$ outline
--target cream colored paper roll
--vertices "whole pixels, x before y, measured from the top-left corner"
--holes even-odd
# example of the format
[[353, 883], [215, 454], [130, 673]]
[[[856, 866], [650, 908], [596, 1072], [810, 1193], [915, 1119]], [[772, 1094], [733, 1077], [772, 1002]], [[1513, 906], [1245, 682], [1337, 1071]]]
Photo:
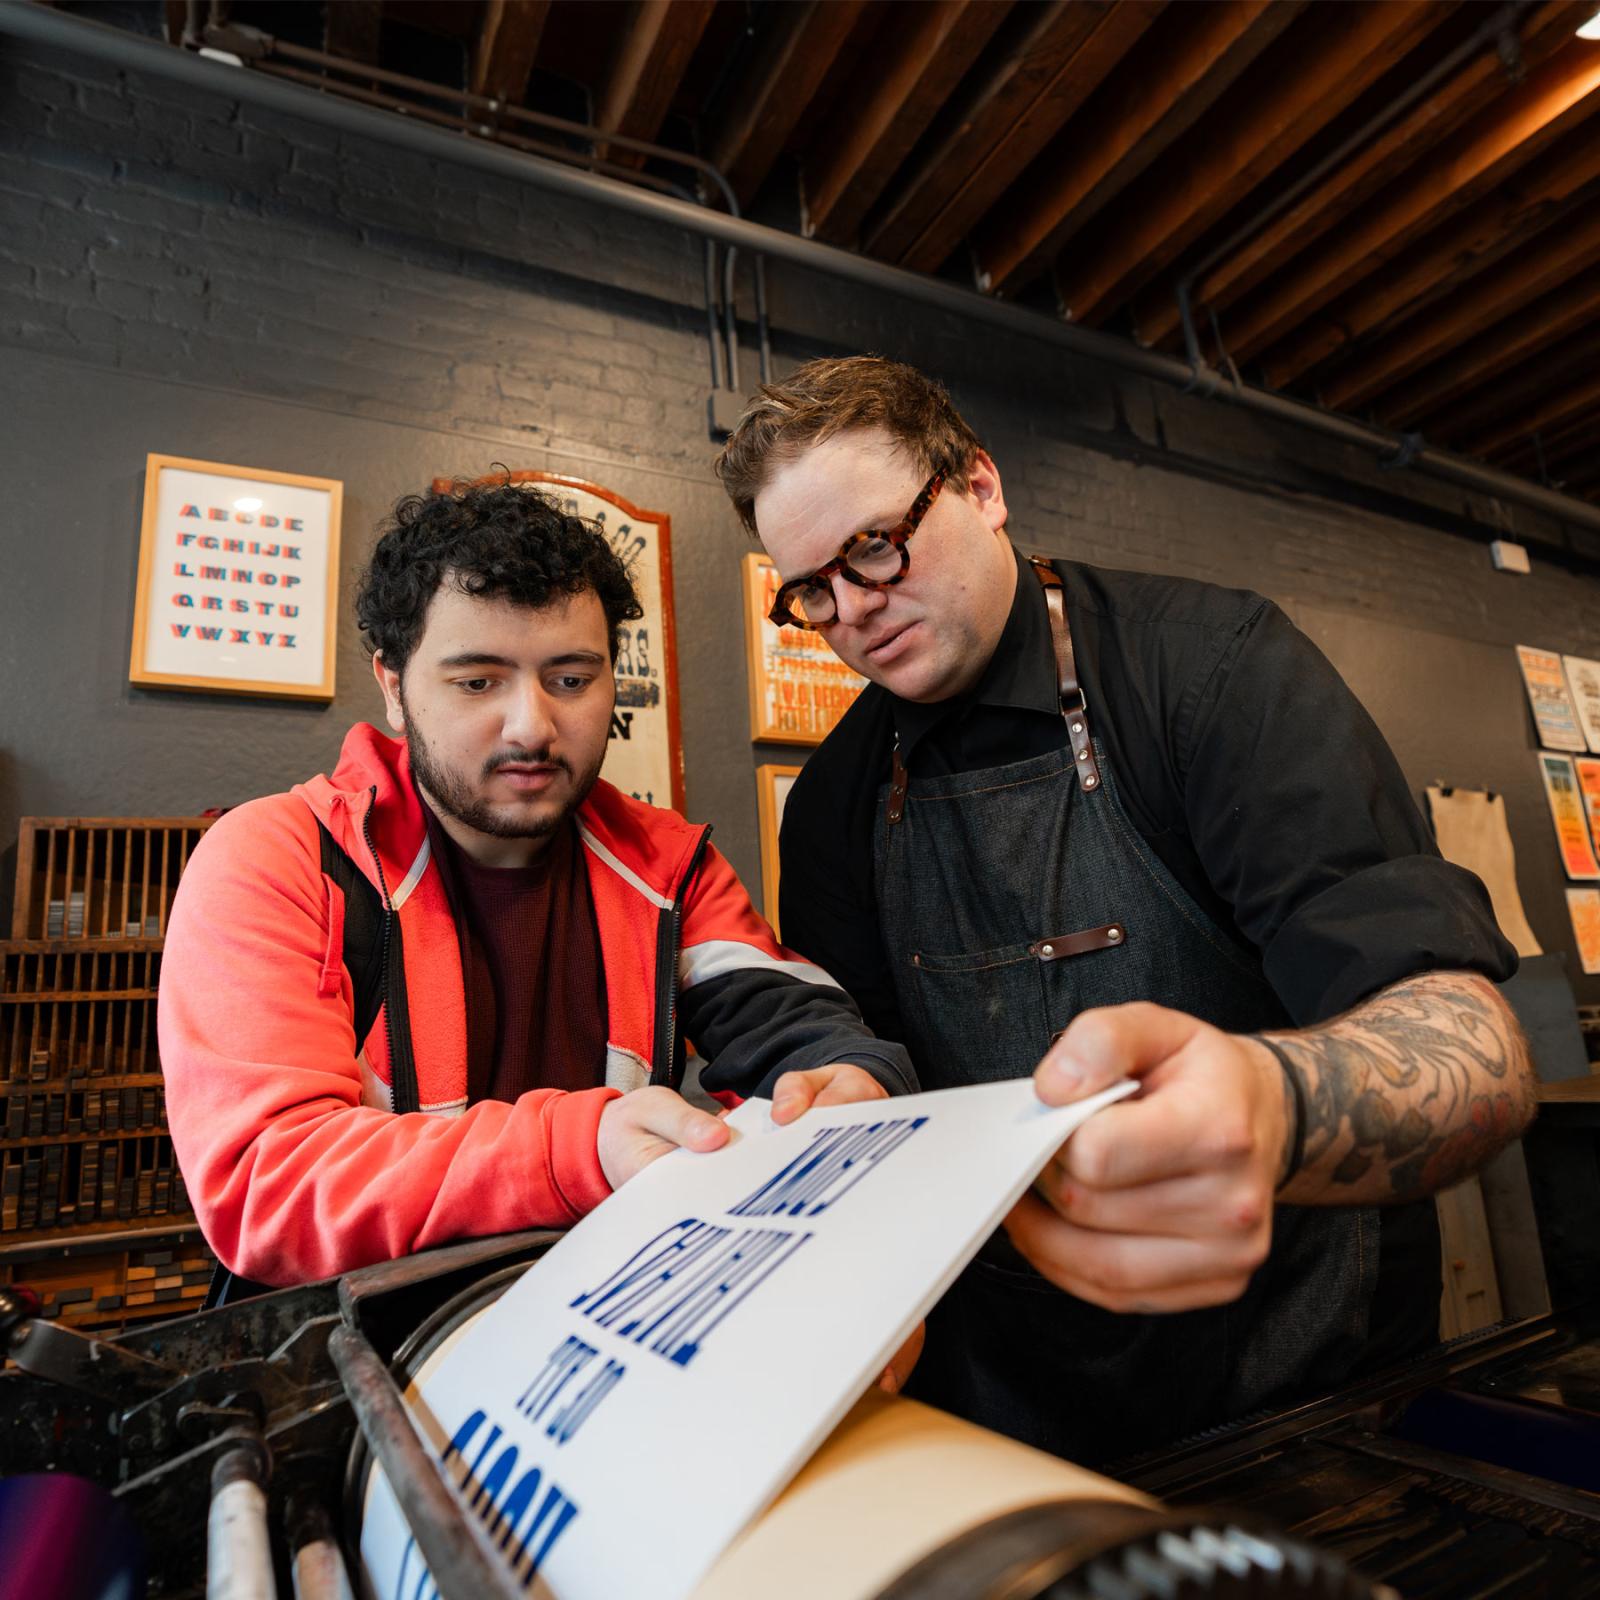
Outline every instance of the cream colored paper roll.
[[870, 1600], [909, 1568], [957, 1536], [1015, 1510], [1061, 1499], [1111, 1500], [1153, 1508], [1157, 1503], [1125, 1486], [927, 1406], [874, 1391], [861, 1398], [777, 1501], [733, 1543], [694, 1592], [694, 1600], [816, 1600]]

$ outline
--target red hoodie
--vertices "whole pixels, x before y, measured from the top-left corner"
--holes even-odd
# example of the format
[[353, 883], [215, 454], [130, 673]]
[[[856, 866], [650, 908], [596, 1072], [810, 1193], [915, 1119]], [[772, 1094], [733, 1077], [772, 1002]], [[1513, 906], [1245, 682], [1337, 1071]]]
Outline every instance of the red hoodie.
[[[159, 1033], [172, 1139], [208, 1243], [234, 1273], [272, 1285], [309, 1281], [460, 1238], [572, 1223], [611, 1192], [596, 1157], [596, 1129], [606, 1101], [647, 1082], [676, 1083], [682, 1031], [708, 1063], [701, 1081], [726, 1101], [769, 1088], [779, 1072], [844, 1060], [861, 1065], [896, 1093], [916, 1086], [903, 1050], [868, 1035], [853, 1005], [826, 974], [780, 947], [703, 828], [598, 783], [577, 814], [606, 976], [608, 1019], [607, 1087], [581, 1092], [533, 1089], [514, 1102], [467, 1103], [467, 1030], [457, 931], [430, 848], [404, 745], [361, 723], [349, 732], [335, 773], [232, 810], [210, 829], [187, 867], [169, 922], [160, 992]], [[386, 1028], [381, 1018], [357, 1056], [352, 985], [342, 960], [344, 896], [322, 872], [319, 821], [397, 913], [420, 1111], [394, 1114]]]

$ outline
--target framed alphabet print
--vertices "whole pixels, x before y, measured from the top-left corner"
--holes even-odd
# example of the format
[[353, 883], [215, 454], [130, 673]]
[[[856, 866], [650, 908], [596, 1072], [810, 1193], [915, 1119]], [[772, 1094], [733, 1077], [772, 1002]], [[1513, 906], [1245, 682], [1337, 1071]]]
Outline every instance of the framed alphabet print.
[[820, 633], [792, 627], [779, 628], [767, 618], [780, 584], [778, 573], [768, 557], [753, 552], [744, 558], [744, 602], [752, 741], [812, 746], [820, 744], [864, 688], [868, 681], [837, 659]]
[[[622, 625], [615, 669], [616, 701], [602, 776], [616, 787], [652, 805], [685, 810], [684, 779], [679, 712], [671, 558], [671, 519], [667, 513], [642, 509], [614, 491], [583, 479], [530, 470], [511, 471], [509, 483], [538, 490], [555, 498], [565, 512], [598, 523], [631, 577], [643, 611], [642, 619]], [[477, 481], [490, 485], [507, 482], [506, 474], [494, 474]], [[449, 492], [452, 479], [435, 478], [435, 492]]]
[[337, 480], [153, 454], [147, 464], [129, 682], [145, 687], [328, 701], [334, 696], [342, 483]]

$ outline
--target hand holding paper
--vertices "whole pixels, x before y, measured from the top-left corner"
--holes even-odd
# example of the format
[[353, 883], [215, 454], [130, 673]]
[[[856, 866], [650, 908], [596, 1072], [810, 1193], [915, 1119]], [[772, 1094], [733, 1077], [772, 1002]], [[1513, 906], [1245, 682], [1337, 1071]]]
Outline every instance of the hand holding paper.
[[729, 1130], [716, 1116], [695, 1107], [670, 1088], [655, 1086], [640, 1089], [610, 1101], [602, 1112], [597, 1133], [597, 1153], [605, 1176], [614, 1191], [652, 1162], [680, 1147], [698, 1151], [715, 1150], [728, 1142]]
[[850, 1063], [833, 1063], [815, 1069], [789, 1072], [779, 1078], [774, 1088], [772, 1119], [780, 1127], [792, 1122], [812, 1107], [855, 1103], [888, 1098], [888, 1090], [863, 1069]]
[[1005, 1220], [1012, 1242], [1040, 1273], [1070, 1293], [1116, 1312], [1166, 1312], [1227, 1303], [1241, 1295], [1270, 1246], [1273, 1202], [1289, 1131], [1281, 1072], [1271, 1053], [1254, 1040], [1228, 1034], [1185, 1014], [1144, 1002], [1083, 1012], [1044, 1057], [1035, 1073], [1035, 1090], [1046, 1105], [1072, 1104], [1129, 1075], [1141, 1080], [1142, 1096], [1106, 1108], [1056, 1151], [1035, 1185]]

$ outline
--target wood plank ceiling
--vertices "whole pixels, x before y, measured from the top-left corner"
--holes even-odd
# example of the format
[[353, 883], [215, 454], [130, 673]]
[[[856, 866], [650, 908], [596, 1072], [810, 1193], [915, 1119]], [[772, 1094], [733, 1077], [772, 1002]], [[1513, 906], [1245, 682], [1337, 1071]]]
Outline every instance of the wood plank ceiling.
[[595, 126], [592, 154], [665, 176], [669, 170], [603, 136], [632, 136], [709, 158], [726, 176], [747, 214], [921, 272], [938, 274], [1170, 352], [1185, 350], [1181, 284], [1204, 358], [1291, 394], [1407, 431], [1600, 504], [1600, 43], [1577, 36], [1597, 0], [913, 0], [335, 0], [323, 6], [240, 0], [212, 18], [255, 26], [294, 44]]

